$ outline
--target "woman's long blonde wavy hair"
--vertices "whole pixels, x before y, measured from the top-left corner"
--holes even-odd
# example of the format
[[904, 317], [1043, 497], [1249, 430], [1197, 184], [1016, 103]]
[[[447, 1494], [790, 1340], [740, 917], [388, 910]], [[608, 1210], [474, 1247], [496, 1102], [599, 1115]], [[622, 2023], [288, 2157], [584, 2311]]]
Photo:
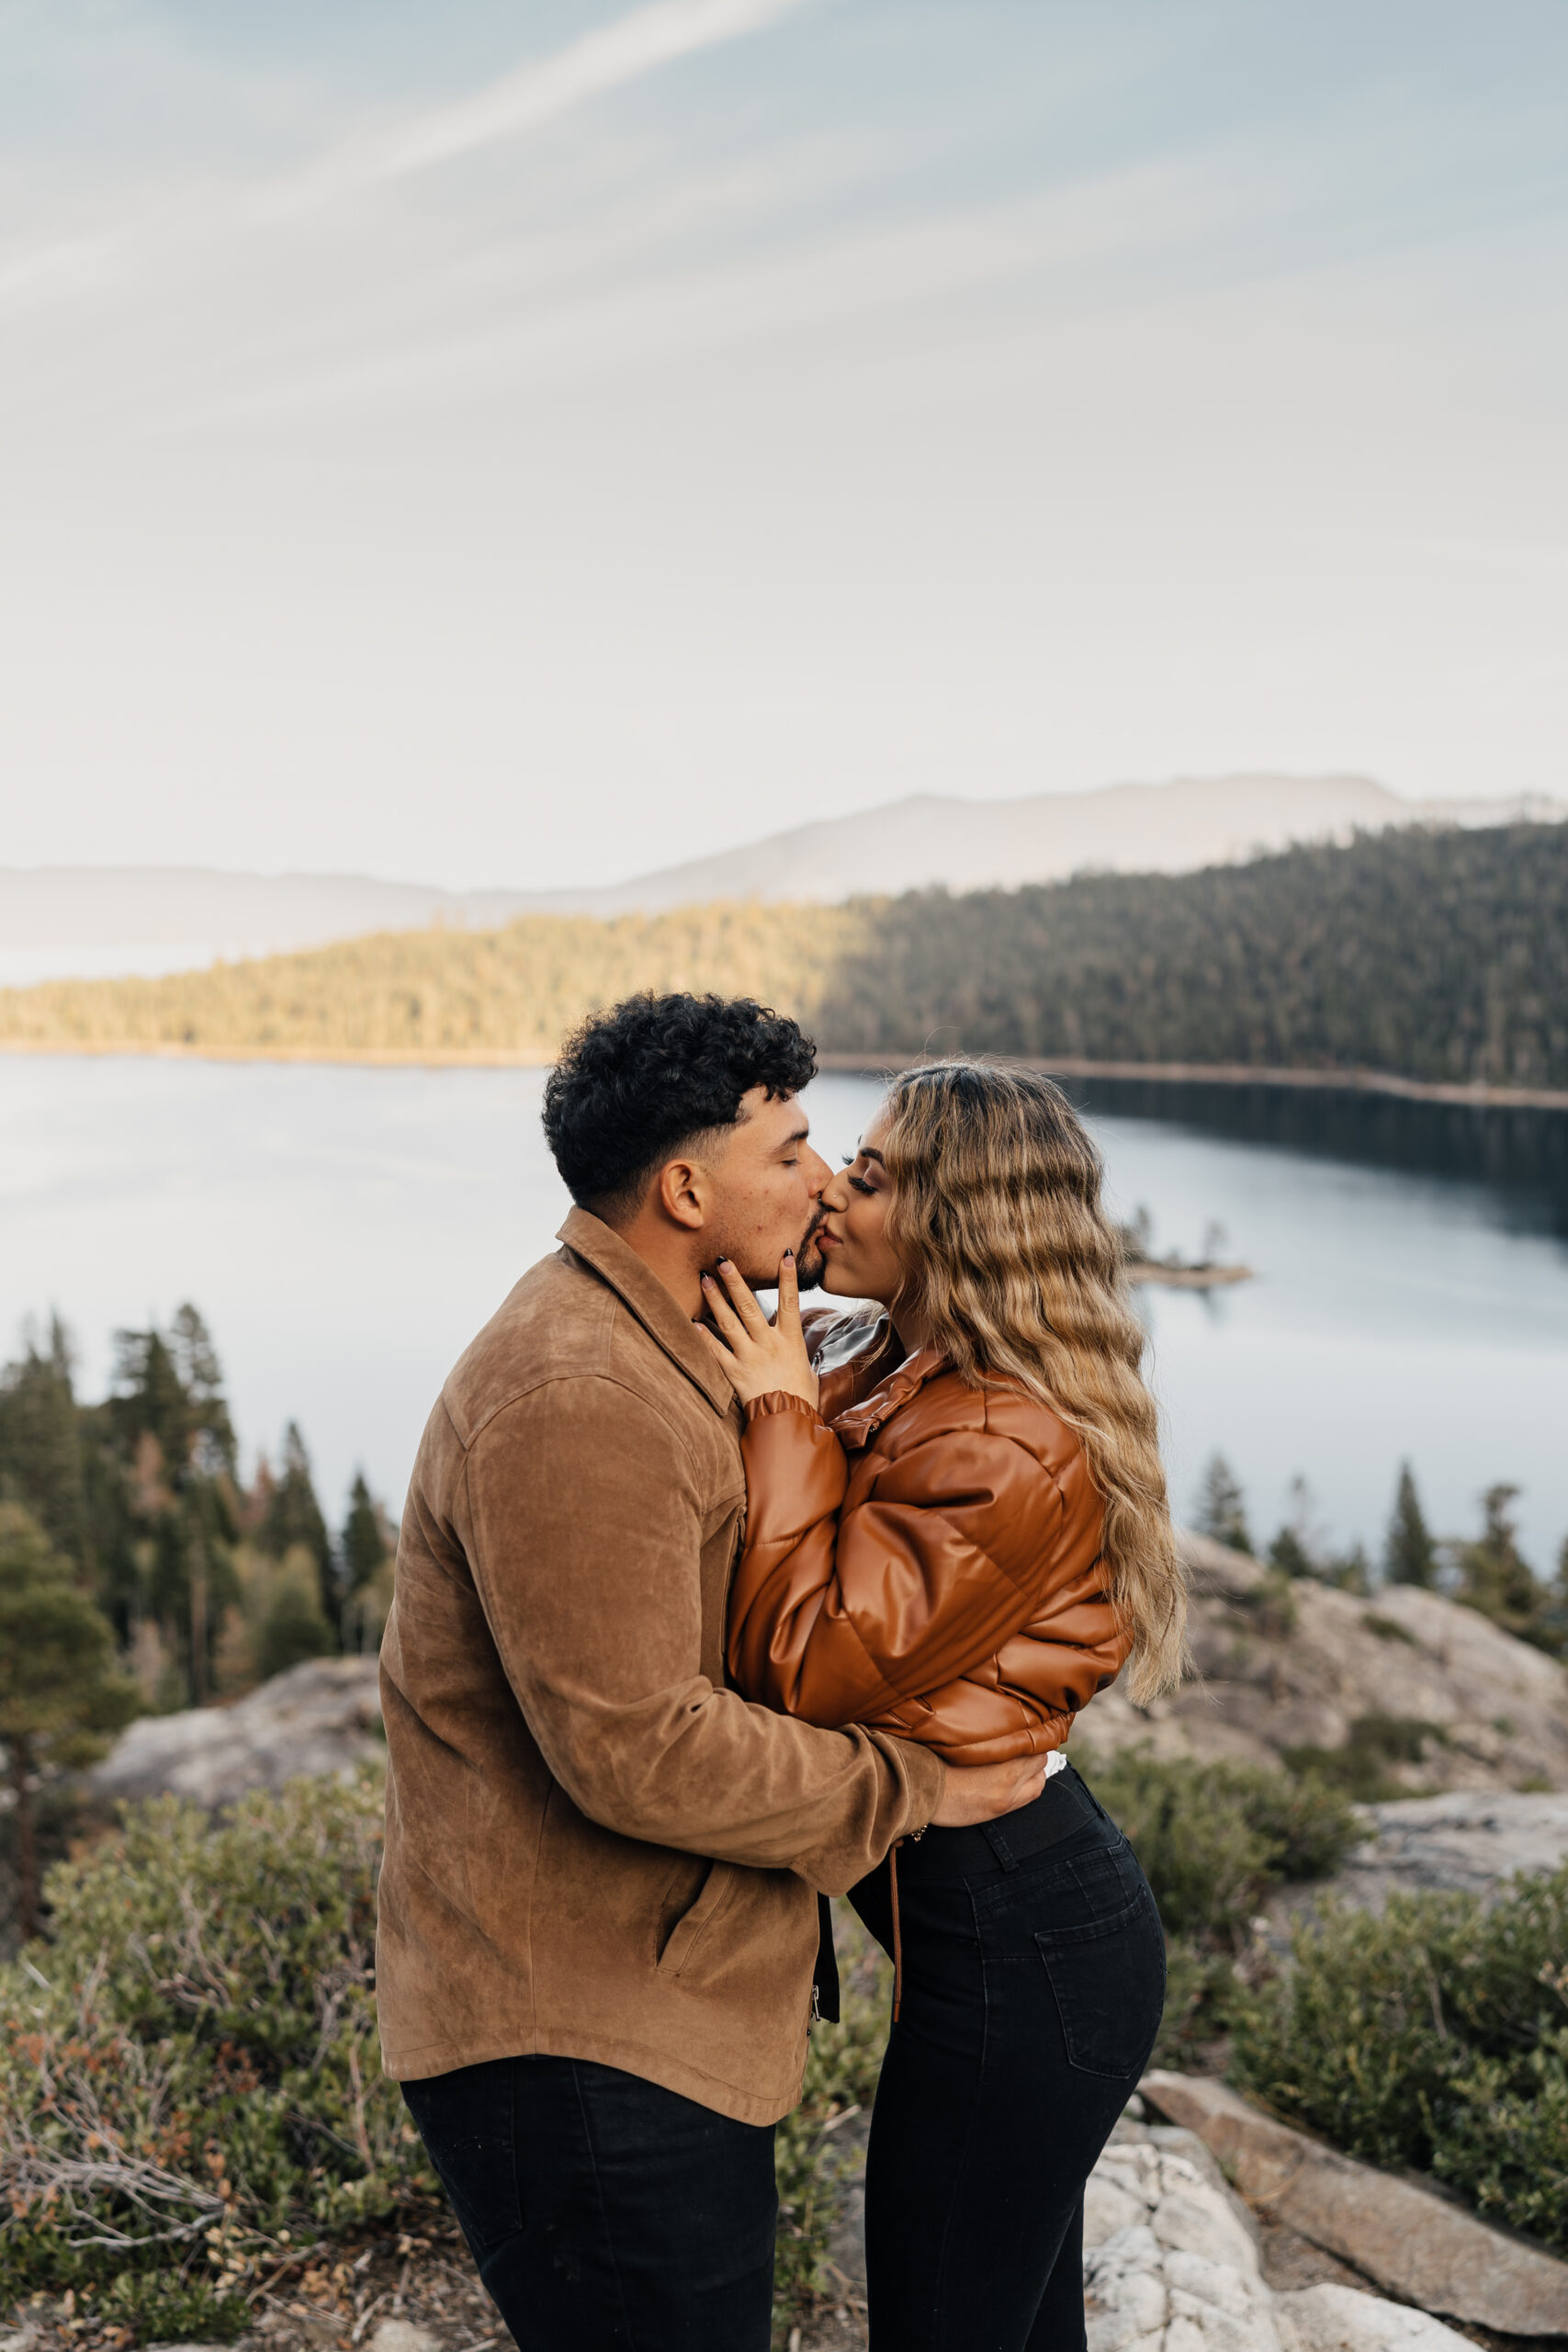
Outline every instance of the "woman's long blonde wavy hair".
[[1179, 1681], [1185, 1663], [1186, 1584], [1171, 1526], [1154, 1401], [1140, 1374], [1145, 1334], [1126, 1296], [1121, 1238], [1101, 1205], [1102, 1166], [1097, 1149], [1066, 1097], [1046, 1077], [1017, 1068], [953, 1058], [908, 1070], [890, 1086], [883, 1155], [894, 1187], [886, 1228], [935, 1346], [974, 1386], [999, 1377], [1021, 1384], [1077, 1432], [1105, 1509], [1103, 1546], [1113, 1605], [1133, 1643], [1127, 1673], [1132, 1698], [1141, 1704]]

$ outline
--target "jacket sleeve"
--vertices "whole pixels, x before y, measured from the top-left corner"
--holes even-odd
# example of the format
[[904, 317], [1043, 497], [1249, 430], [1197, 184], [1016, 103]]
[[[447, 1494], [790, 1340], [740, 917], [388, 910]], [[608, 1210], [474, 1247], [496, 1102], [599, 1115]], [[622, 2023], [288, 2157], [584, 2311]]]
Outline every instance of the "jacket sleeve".
[[869, 1495], [846, 1510], [847, 1462], [837, 1437], [804, 1400], [778, 1394], [753, 1402], [743, 1441], [749, 1498], [746, 1545], [731, 1595], [728, 1657], [732, 1677], [748, 1694], [811, 1724], [842, 1726], [926, 1698], [985, 1662], [1036, 1616], [1042, 1602], [1041, 1567], [1064, 1513], [1062, 1492], [1049, 1469], [1015, 1439], [987, 1430], [943, 1430], [885, 1464]]
[[897, 1738], [861, 1730], [833, 1738], [714, 1685], [701, 1670], [703, 1503], [683, 1442], [647, 1401], [604, 1377], [577, 1377], [536, 1389], [493, 1418], [468, 1452], [465, 1486], [467, 1526], [457, 1527], [504, 1671], [548, 1769], [581, 1812], [621, 1834], [737, 1863], [793, 1869], [823, 1893], [842, 1892], [874, 1867], [894, 1840], [925, 1826], [941, 1800], [944, 1771], [938, 1759]]

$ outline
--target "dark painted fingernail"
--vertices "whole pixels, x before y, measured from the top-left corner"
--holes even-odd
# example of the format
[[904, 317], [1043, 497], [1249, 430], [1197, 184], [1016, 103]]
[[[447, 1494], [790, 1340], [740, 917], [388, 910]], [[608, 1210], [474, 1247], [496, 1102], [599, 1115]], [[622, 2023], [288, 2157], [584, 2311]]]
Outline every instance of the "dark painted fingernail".
[[795, 1254], [793, 1250], [787, 1250], [784, 1254], [785, 1261], [793, 1261]]
[[721, 1253], [716, 1261], [717, 1264], [722, 1266], [729, 1263], [728, 1257]]

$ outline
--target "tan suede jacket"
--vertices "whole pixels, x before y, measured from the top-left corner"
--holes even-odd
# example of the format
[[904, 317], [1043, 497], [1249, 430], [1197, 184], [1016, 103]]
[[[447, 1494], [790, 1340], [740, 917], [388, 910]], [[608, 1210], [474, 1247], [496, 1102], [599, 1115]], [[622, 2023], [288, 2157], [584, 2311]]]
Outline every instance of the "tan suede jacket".
[[940, 1801], [944, 1769], [930, 1751], [874, 1732], [827, 1732], [767, 1711], [724, 1686], [724, 1616], [745, 1500], [738, 1409], [724, 1374], [664, 1285], [606, 1226], [576, 1210], [562, 1227], [563, 1250], [528, 1272], [451, 1373], [423, 1436], [405, 1510], [381, 1673], [389, 1763], [377, 1980], [384, 2062], [392, 2076], [417, 2079], [492, 2058], [541, 2052], [622, 2067], [739, 2120], [766, 2124], [790, 2109], [798, 2095], [818, 1933], [816, 1891], [840, 1893], [875, 1866], [893, 1841], [923, 1826]]
[[976, 1764], [1045, 1752], [1065, 1743], [1077, 1712], [1120, 1671], [1131, 1645], [1111, 1606], [1101, 1550], [1103, 1510], [1077, 1435], [1044, 1406], [1015, 1386], [968, 1387], [941, 1355], [927, 1351], [898, 1363], [888, 1321], [861, 1312], [807, 1317], [808, 1341], [821, 1378], [820, 1410], [779, 1393], [752, 1403], [742, 1443], [750, 1502], [743, 1557], [732, 1589], [728, 1652], [734, 1680], [751, 1696], [818, 1725], [858, 1723], [922, 1743], [948, 1759]]

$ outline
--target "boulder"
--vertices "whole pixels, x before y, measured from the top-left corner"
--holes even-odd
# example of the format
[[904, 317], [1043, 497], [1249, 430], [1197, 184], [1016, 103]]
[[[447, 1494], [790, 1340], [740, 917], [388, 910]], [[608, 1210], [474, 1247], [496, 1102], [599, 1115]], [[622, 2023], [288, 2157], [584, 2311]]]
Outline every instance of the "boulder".
[[[1318, 2287], [1286, 2294], [1273, 2294], [1262, 2277], [1258, 2225], [1204, 2140], [1185, 2127], [1143, 2123], [1130, 2111], [1115, 2131], [1087, 2185], [1084, 2204], [1084, 2278], [1089, 2352], [1451, 2352], [1468, 2341], [1424, 2312], [1339, 2287]], [[845, 2181], [830, 2260], [845, 2286], [864, 2296], [863, 2199]], [[857, 2118], [862, 2135], [851, 2154], [863, 2156], [865, 2119]]]
[[1352, 2160], [1269, 2117], [1220, 2082], [1157, 2071], [1145, 2077], [1140, 2090], [1149, 2105], [1202, 2138], [1245, 2198], [1409, 2304], [1506, 2334], [1529, 2336], [1568, 2335], [1568, 2265], [1496, 2229], [1427, 2189]]
[[140, 1719], [131, 1724], [88, 1778], [95, 1793], [111, 1799], [137, 1799], [168, 1792], [214, 1810], [255, 1788], [276, 1790], [295, 1777], [350, 1773], [365, 1761], [383, 1754], [376, 1659], [337, 1658], [308, 1661], [269, 1680], [234, 1704]]
[[1391, 1891], [1457, 1890], [1489, 1897], [1516, 1872], [1548, 1872], [1568, 1860], [1568, 1792], [1494, 1793], [1456, 1790], [1439, 1795], [1381, 1804], [1364, 1808], [1371, 1832], [1367, 1843], [1352, 1853], [1329, 1889], [1362, 1907], [1382, 1909]]
[[1275, 1764], [1287, 1747], [1342, 1747], [1357, 1719], [1382, 1714], [1434, 1726], [1418, 1761], [1389, 1762], [1388, 1778], [1416, 1791], [1568, 1789], [1568, 1668], [1455, 1601], [1410, 1587], [1386, 1587], [1366, 1600], [1302, 1578], [1287, 1584], [1256, 1560], [1189, 1532], [1179, 1539], [1193, 1585], [1190, 1633], [1200, 1676], [1181, 1690], [1144, 1709], [1134, 1707], [1119, 1684], [1095, 1700], [1074, 1730], [1074, 1756], [1092, 1778], [1094, 1757], [1143, 1742], [1161, 1756]]
[[1255, 2226], [1201, 2143], [1186, 2131], [1122, 2124], [1103, 2154], [1085, 2190], [1084, 2272], [1089, 2352], [1288, 2352], [1273, 2324], [1273, 2299], [1261, 2278]]
[[1338, 2285], [1322, 2284], [1275, 2298], [1275, 2320], [1285, 2352], [1467, 2352], [1471, 2340], [1426, 2313]]

